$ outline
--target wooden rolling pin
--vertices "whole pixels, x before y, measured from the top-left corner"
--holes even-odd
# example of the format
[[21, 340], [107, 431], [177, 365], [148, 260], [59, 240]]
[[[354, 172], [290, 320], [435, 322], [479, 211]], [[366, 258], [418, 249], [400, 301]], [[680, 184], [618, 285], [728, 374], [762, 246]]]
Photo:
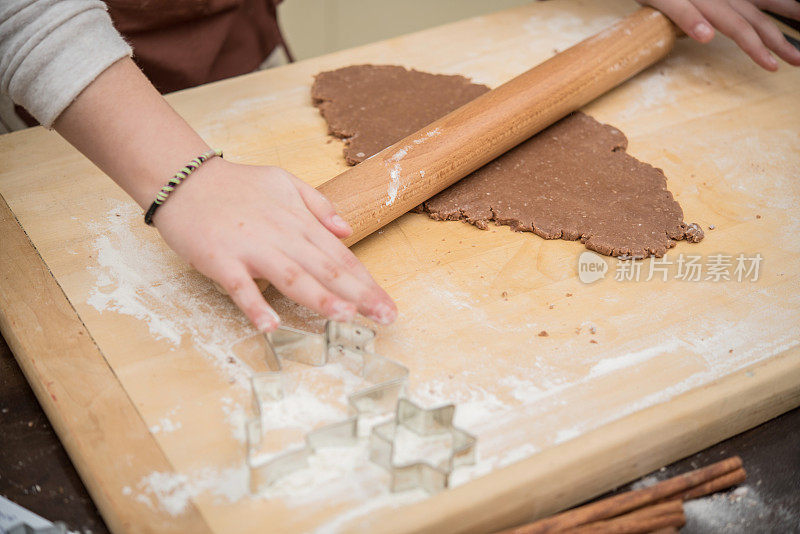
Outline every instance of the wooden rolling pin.
[[666, 56], [673, 47], [677, 34], [675, 26], [661, 13], [650, 8], [641, 8], [611, 27], [581, 42], [528, 71], [497, 87], [323, 184], [318, 189], [332, 201], [341, 216], [351, 224], [355, 232], [343, 242], [350, 246], [477, 169]]

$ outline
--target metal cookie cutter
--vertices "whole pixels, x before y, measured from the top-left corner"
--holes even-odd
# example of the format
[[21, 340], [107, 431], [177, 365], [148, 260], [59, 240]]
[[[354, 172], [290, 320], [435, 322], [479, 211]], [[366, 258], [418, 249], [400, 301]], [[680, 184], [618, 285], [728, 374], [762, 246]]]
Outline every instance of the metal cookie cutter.
[[[314, 333], [288, 327], [281, 327], [276, 331], [267, 335], [268, 356], [278, 363], [278, 371], [253, 374], [251, 379], [255, 417], [246, 422], [247, 445], [246, 456], [250, 474], [250, 490], [256, 492], [291, 472], [308, 466], [308, 457], [322, 447], [354, 445], [359, 437], [359, 426], [369, 418], [389, 415], [394, 410], [406, 384], [409, 371], [403, 365], [372, 352], [375, 332], [363, 326], [327, 320], [323, 333]], [[257, 451], [263, 440], [262, 405], [282, 399], [285, 394], [284, 376], [280, 371], [280, 362], [282, 358], [313, 366], [323, 366], [335, 357], [346, 357], [357, 362], [357, 372], [371, 385], [348, 396], [348, 418], [323, 426], [306, 434], [303, 447], [266, 458], [259, 458]]]
[[[441, 491], [449, 487], [450, 475], [456, 467], [473, 464], [475, 460], [476, 437], [454, 426], [452, 421], [455, 413], [455, 406], [451, 404], [429, 409], [423, 408], [405, 398], [398, 400], [395, 419], [372, 427], [370, 443], [370, 460], [388, 470], [391, 476], [391, 490], [397, 492], [420, 487], [431, 493]], [[395, 463], [395, 453], [399, 427], [404, 427], [421, 437], [434, 436], [447, 436], [451, 438], [449, 451], [445, 459], [435, 465], [422, 460], [406, 463]]]

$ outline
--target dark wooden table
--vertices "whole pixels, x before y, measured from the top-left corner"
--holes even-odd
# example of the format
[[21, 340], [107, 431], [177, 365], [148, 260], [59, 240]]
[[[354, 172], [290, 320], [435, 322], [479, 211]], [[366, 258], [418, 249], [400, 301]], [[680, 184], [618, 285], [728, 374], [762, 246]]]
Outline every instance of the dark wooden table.
[[[711, 532], [782, 533], [800, 532], [800, 408], [645, 477], [645, 482], [666, 478], [716, 461], [736, 453], [742, 457], [749, 476], [745, 487], [687, 504], [686, 509], [688, 522], [681, 532], [703, 534]], [[52, 521], [64, 521], [72, 530], [100, 534], [109, 532], [100, 516], [5, 342], [0, 337], [0, 494], [11, 500]]]
[[71, 530], [100, 534], [109, 532], [75, 470], [71, 462], [15, 360], [4, 339], [0, 338], [0, 495], [52, 521], [64, 521]]

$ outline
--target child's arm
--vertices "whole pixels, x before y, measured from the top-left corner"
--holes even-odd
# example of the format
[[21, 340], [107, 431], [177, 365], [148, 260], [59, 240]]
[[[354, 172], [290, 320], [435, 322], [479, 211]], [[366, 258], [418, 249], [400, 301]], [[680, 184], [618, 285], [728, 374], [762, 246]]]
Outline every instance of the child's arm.
[[[131, 50], [113, 27], [105, 6], [100, 0], [1, 0], [0, 5], [0, 89], [26, 108], [46, 127], [53, 127], [115, 181], [145, 210], [163, 185], [187, 162], [210, 148], [198, 134], [172, 109], [130, 59]], [[273, 330], [279, 319], [258, 290], [253, 278], [267, 279], [288, 297], [334, 319], [349, 320], [357, 311], [381, 323], [389, 323], [396, 317], [396, 306], [339, 238], [350, 234], [349, 226], [337, 215], [329, 202], [316, 190], [280, 168], [239, 165], [214, 157], [192, 174], [159, 209], [152, 220], [168, 244], [197, 269], [221, 284], [253, 323], [262, 330]]]
[[[265, 278], [290, 298], [329, 317], [346, 321], [357, 311], [380, 322], [392, 322], [397, 311], [390, 297], [379, 287], [356, 257], [337, 239], [351, 233], [348, 225], [336, 214], [331, 204], [317, 191], [283, 169], [236, 164], [214, 157], [192, 174], [156, 212], [153, 221], [167, 243], [198, 270], [221, 284], [253, 323], [261, 330], [272, 330], [278, 326], [278, 319], [259, 291], [253, 278]], [[58, 118], [53, 127], [122, 187], [144, 210], [154, 199], [157, 192], [180, 167], [209, 148], [197, 133], [172, 109], [128, 57], [118, 61], [96, 78]]]
[[688, 35], [702, 43], [708, 43], [714, 36], [714, 28], [732, 39], [759, 65], [767, 70], [774, 71], [778, 69], [778, 64], [770, 50], [791, 65], [800, 66], [800, 51], [789, 43], [775, 24], [761, 9], [765, 9], [794, 20], [800, 20], [800, 3], [796, 0], [637, 0], [640, 4], [649, 5], [661, 11], [671, 19]]

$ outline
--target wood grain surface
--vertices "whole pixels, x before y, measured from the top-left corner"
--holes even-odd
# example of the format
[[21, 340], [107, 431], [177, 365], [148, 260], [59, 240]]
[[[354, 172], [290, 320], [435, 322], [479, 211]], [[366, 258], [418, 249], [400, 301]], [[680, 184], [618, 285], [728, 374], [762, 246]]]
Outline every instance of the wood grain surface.
[[[383, 531], [482, 531], [563, 508], [798, 405], [800, 317], [797, 169], [800, 165], [800, 111], [795, 102], [800, 73], [783, 65], [775, 75], [760, 70], [730, 42], [721, 38], [704, 47], [681, 39], [667, 58], [586, 107], [585, 111], [627, 133], [630, 154], [664, 169], [670, 189], [683, 207], [687, 222], [700, 222], [708, 237], [698, 245], [681, 243], [667, 255], [675, 263], [679, 255], [762, 256], [758, 280], [678, 280], [647, 276], [654, 260], [641, 261], [642, 281], [616, 281], [620, 261], [607, 259], [607, 278], [587, 285], [576, 278], [580, 242], [550, 241], [498, 227], [485, 231], [457, 222], [435, 222], [420, 214], [407, 214], [354, 246], [354, 250], [399, 304], [402, 316], [394, 326], [380, 329], [377, 350], [411, 368], [409, 394], [420, 403], [457, 402], [456, 422], [479, 437], [478, 465], [454, 473], [455, 489], [428, 499], [418, 492], [388, 495], [386, 474], [359, 455], [359, 448], [321, 454], [315, 467], [259, 496], [247, 496], [241, 425], [249, 412], [247, 376], [262, 363], [249, 347], [253, 331], [228, 299], [165, 247], [124, 193], [51, 131], [32, 129], [0, 137], [0, 193], [11, 209], [3, 214], [0, 296], [3, 332], [110, 527], [116, 532], [210, 531], [214, 532]], [[346, 170], [339, 141], [331, 141], [308, 93], [315, 72], [358, 63], [399, 64], [432, 72], [463, 74], [495, 87], [635, 10], [629, 1], [552, 0], [170, 95], [168, 100], [213, 145], [237, 162], [282, 166], [316, 186]], [[338, 406], [341, 377], [332, 371], [287, 365], [286, 372], [328, 406]], [[272, 293], [267, 294], [287, 323], [316, 328], [319, 319]], [[296, 434], [276, 436], [276, 445], [295, 441]]]

